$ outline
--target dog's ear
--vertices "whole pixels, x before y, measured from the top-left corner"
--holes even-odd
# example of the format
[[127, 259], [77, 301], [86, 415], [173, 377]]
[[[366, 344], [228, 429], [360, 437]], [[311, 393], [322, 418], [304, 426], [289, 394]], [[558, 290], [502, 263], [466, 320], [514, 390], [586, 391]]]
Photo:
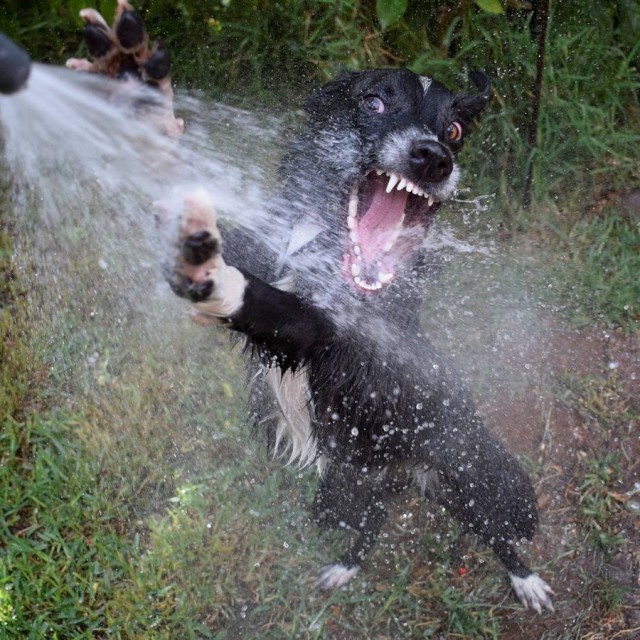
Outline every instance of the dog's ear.
[[482, 71], [472, 71], [468, 76], [473, 83], [478, 88], [479, 92], [475, 94], [463, 94], [457, 97], [454, 103], [457, 111], [465, 120], [470, 121], [481, 112], [489, 100], [491, 93], [491, 82], [487, 74]]
[[307, 98], [304, 104], [304, 108], [307, 113], [315, 119], [321, 119], [331, 117], [335, 117], [339, 112], [341, 108], [348, 107], [351, 102], [354, 79], [362, 73], [354, 70], [342, 74], [335, 79], [327, 83], [316, 90]]

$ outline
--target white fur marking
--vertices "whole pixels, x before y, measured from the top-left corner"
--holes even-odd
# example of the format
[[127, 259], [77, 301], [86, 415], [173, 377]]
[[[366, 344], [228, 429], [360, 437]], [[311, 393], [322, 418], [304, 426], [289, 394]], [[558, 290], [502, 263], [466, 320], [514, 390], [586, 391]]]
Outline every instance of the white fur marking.
[[543, 607], [553, 612], [554, 608], [549, 595], [554, 593], [550, 586], [536, 573], [532, 573], [525, 578], [521, 578], [513, 574], [509, 574], [510, 579], [514, 590], [518, 598], [525, 608], [532, 608], [540, 615]]
[[417, 469], [413, 471], [413, 477], [416, 484], [424, 496], [428, 498], [437, 495], [439, 487], [437, 472], [433, 469], [427, 469]]
[[427, 93], [432, 83], [432, 79], [426, 76], [420, 76], [420, 81], [423, 87], [424, 93], [425, 94]]
[[318, 588], [326, 590], [342, 587], [350, 581], [359, 571], [361, 567], [352, 567], [350, 568], [340, 564], [324, 566], [319, 573], [315, 585]]
[[313, 406], [309, 389], [306, 370], [302, 367], [294, 372], [289, 370], [283, 373], [279, 368], [275, 367], [268, 370], [266, 374], [267, 382], [271, 387], [277, 400], [281, 414], [278, 420], [275, 439], [275, 451], [277, 452], [282, 444], [285, 453], [289, 452], [288, 465], [298, 460], [298, 467], [302, 468], [316, 461], [317, 455], [317, 444], [312, 432], [311, 425], [313, 413]]
[[328, 457], [322, 454], [316, 459], [316, 469], [319, 476], [322, 477], [329, 466], [329, 461]]
[[211, 271], [210, 276], [214, 283], [214, 288], [210, 298], [193, 305], [198, 315], [209, 316], [217, 318], [226, 318], [235, 314], [242, 306], [244, 302], [244, 293], [247, 285], [247, 281], [241, 272], [234, 267], [225, 265], [221, 255], [215, 260], [219, 264]]

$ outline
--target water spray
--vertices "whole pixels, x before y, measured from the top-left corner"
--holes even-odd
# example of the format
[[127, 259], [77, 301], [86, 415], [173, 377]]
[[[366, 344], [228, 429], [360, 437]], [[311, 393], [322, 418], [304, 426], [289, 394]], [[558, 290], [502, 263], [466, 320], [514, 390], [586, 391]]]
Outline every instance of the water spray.
[[22, 48], [2, 33], [0, 31], [0, 93], [7, 95], [17, 92], [25, 85], [30, 74], [31, 66], [31, 60], [29, 54]]

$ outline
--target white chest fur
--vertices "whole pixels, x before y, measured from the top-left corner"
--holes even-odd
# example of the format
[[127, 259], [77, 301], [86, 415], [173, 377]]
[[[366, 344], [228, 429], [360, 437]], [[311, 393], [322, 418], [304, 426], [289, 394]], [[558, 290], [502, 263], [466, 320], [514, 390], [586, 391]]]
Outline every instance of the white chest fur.
[[277, 420], [275, 443], [275, 451], [288, 456], [287, 464], [297, 463], [298, 467], [305, 467], [317, 461], [318, 456], [317, 443], [310, 424], [313, 418], [313, 405], [308, 383], [307, 373], [304, 367], [299, 368], [295, 372], [287, 371], [283, 373], [278, 367], [272, 367], [266, 373], [267, 383], [275, 398], [279, 409]]

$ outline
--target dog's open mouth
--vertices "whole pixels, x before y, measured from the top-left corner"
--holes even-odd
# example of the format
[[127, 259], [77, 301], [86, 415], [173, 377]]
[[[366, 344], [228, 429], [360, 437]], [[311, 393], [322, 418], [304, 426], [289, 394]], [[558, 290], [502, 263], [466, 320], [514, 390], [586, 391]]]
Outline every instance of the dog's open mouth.
[[429, 224], [440, 203], [434, 201], [433, 197], [417, 185], [397, 174], [375, 169], [367, 172], [362, 180], [353, 186], [349, 199], [347, 221], [349, 232], [349, 244], [344, 263], [347, 280], [359, 291], [369, 293], [378, 292], [395, 279], [399, 269], [422, 243]]

